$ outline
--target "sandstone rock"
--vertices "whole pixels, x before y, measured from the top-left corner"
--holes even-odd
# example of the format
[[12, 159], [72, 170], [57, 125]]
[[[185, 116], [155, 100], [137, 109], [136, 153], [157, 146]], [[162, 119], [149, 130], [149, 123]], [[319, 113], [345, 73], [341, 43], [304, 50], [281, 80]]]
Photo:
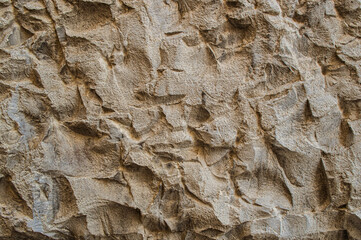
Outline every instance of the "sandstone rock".
[[62, 0], [0, 0], [0, 240], [27, 239], [102, 239], [124, 239], [131, 240], [154, 239], [185, 240], [204, 239], [361, 239], [361, 30], [361, 0]]

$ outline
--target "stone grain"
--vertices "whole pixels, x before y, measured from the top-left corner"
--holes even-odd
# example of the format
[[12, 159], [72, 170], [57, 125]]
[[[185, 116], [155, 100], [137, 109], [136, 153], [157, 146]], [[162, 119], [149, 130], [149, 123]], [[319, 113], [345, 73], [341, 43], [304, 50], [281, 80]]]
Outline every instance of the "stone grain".
[[37, 240], [58, 239], [121, 240], [164, 239], [170, 240], [255, 239], [361, 239], [361, 0], [0, 0], [0, 240], [30, 239]]

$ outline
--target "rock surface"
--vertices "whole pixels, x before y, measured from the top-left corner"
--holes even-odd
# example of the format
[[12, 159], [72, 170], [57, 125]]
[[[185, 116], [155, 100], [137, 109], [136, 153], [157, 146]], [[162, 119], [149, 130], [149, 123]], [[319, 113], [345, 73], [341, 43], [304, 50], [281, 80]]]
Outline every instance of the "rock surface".
[[361, 0], [0, 0], [0, 240], [27, 239], [135, 239], [200, 240], [219, 239], [361, 239]]

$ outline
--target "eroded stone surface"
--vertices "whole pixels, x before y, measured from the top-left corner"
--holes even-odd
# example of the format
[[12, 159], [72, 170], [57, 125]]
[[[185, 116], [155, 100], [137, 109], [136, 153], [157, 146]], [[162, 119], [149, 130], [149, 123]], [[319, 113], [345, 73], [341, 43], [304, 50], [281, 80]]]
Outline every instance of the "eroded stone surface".
[[361, 239], [361, 0], [65, 0], [0, 0], [0, 239], [170, 239]]

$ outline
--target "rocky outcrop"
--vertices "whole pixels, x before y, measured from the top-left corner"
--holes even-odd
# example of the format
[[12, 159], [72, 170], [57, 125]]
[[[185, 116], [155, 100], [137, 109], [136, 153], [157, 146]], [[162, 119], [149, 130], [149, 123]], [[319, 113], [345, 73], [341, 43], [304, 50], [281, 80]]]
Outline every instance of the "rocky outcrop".
[[217, 239], [361, 239], [361, 0], [31, 0], [0, 0], [0, 239], [110, 239], [167, 239], [172, 240]]

